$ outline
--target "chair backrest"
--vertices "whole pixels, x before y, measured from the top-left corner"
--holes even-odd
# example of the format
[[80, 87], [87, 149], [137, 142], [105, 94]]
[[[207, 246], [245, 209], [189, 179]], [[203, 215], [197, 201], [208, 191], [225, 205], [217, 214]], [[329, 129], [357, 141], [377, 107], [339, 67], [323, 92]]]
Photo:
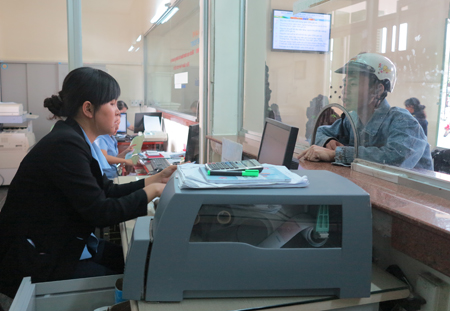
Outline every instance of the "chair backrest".
[[450, 174], [450, 149], [445, 149], [447, 150], [434, 150], [432, 153], [432, 157], [434, 161], [434, 171], [439, 172]]

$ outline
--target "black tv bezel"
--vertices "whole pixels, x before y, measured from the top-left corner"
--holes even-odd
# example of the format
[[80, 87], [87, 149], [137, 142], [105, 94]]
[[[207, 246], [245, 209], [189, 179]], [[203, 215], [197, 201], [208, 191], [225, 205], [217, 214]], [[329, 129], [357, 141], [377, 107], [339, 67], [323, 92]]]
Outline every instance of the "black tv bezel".
[[[258, 153], [258, 161], [260, 161], [260, 157], [263, 143], [266, 132], [267, 124], [271, 124], [284, 130], [289, 131], [289, 135], [285, 150], [284, 151], [284, 157], [282, 165], [283, 165], [290, 169], [291, 164], [297, 139], [299, 129], [298, 128], [278, 121], [270, 118], [266, 118], [266, 122], [265, 122], [259, 150]], [[272, 163], [267, 163], [270, 164]]]
[[[196, 161], [198, 162], [198, 159], [195, 158], [195, 153], [195, 149], [192, 143], [195, 134], [197, 134], [198, 146], [197, 146], [199, 151], [199, 124], [194, 124], [189, 126], [188, 135], [186, 146], [185, 157], [185, 161], [191, 162]], [[192, 157], [192, 158], [189, 157], [193, 156]], [[194, 153], [194, 154], [190, 154], [193, 153]]]
[[[135, 113], [134, 129], [134, 133], [144, 132], [144, 125], [143, 123], [144, 115], [153, 116], [158, 116], [160, 121], [161, 127], [162, 125], [162, 112], [138, 112], [140, 113]], [[142, 130], [138, 130], [138, 125], [140, 129], [142, 126]], [[139, 124], [137, 123], [139, 120]], [[139, 115], [139, 119], [138, 117]]]
[[121, 113], [121, 118], [122, 120], [122, 115], [125, 115], [125, 131], [120, 131], [120, 126], [119, 128], [117, 132], [117, 133], [122, 134], [127, 133], [127, 113]]
[[301, 12], [303, 13], [323, 15], [329, 15], [330, 17], [329, 38], [328, 37], [329, 42], [328, 49], [327, 51], [320, 51], [302, 50], [298, 50], [274, 49], [274, 11], [280, 11], [293, 12], [292, 10], [274, 9], [273, 8], [271, 17], [272, 21], [272, 25], [271, 32], [272, 30], [271, 39], [271, 51], [278, 52], [282, 52], [301, 53], [322, 54], [328, 54], [330, 51], [330, 47], [331, 43], [330, 41], [331, 37], [332, 15], [333, 14], [327, 13], [306, 12]]

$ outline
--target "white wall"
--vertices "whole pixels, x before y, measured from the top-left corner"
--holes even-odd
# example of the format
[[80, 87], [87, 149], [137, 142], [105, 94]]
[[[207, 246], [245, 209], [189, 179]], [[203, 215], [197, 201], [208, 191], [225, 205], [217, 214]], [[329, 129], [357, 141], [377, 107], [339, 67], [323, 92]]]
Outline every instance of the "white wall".
[[[143, 71], [143, 66], [138, 64], [134, 65], [108, 64], [107, 63], [106, 68], [109, 74], [113, 76], [118, 82], [121, 88], [121, 94], [119, 99], [127, 103], [128, 106], [131, 110], [132, 106], [132, 103], [143, 102], [144, 94]], [[133, 108], [140, 108], [137, 106]]]
[[[90, 1], [86, 0], [82, 2], [83, 61], [85, 65], [94, 64], [105, 64], [108, 72], [118, 81], [122, 91], [121, 98], [130, 106], [132, 102], [143, 101], [144, 96], [143, 73], [143, 52], [142, 43], [135, 42], [138, 36], [146, 31], [145, 27], [150, 27], [149, 21], [155, 9], [148, 2], [156, 3], [159, 1], [132, 0], [128, 1], [116, 0], [100, 0]], [[67, 22], [66, 1], [56, 0], [20, 0], [16, 1], [0, 0], [0, 61], [28, 63], [33, 62], [58, 62], [67, 63], [68, 59], [67, 40]], [[139, 51], [128, 52], [128, 48], [133, 44], [141, 47]]]
[[68, 58], [67, 53], [67, 24], [66, 1], [54, 0], [44, 0], [40, 1], [26, 0], [19, 0], [15, 1], [5, 0], [0, 0], [0, 61], [58, 61], [67, 62]]

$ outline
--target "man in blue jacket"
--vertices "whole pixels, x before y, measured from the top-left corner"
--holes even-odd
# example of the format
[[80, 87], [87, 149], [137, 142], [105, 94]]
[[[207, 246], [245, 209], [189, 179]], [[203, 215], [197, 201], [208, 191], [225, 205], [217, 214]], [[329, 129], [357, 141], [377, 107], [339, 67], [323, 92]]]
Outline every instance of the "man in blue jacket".
[[[334, 72], [345, 75], [342, 94], [344, 106], [349, 112], [356, 128], [358, 145], [358, 158], [383, 164], [391, 165], [409, 169], [415, 168], [432, 170], [432, 162], [429, 144], [421, 126], [413, 116], [405, 109], [396, 107], [390, 107], [385, 98], [389, 92], [393, 91], [396, 80], [396, 67], [388, 58], [374, 53], [361, 53]], [[298, 158], [313, 161], [327, 161], [342, 164], [350, 164], [354, 159], [354, 143], [355, 139], [349, 118], [343, 117], [331, 125], [319, 127], [316, 134], [315, 145], [300, 153]]]

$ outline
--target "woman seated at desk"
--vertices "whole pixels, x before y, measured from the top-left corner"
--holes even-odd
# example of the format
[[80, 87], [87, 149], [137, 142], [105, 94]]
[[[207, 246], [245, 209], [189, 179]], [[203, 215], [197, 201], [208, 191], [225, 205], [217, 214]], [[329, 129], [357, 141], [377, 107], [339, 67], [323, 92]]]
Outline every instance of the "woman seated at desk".
[[157, 174], [132, 183], [120, 185], [115, 184], [104, 175], [98, 163], [100, 151], [93, 142], [100, 135], [112, 135], [120, 118], [116, 100], [120, 94], [120, 88], [115, 79], [103, 71], [87, 67], [81, 67], [70, 72], [64, 80], [62, 89], [58, 94], [46, 99], [43, 104], [58, 118], [67, 117], [65, 121], [59, 120], [52, 130], [34, 146], [23, 160], [9, 188], [5, 204], [0, 213], [0, 292], [13, 298], [23, 278], [30, 275], [33, 283], [123, 273], [123, 253], [120, 246], [97, 239], [92, 233], [96, 227], [101, 228], [114, 225], [147, 214], [147, 204], [156, 197], [160, 196], [172, 173], [176, 170], [176, 166], [171, 166]]
[[127, 153], [133, 150], [134, 145], [131, 145], [121, 152], [118, 152], [118, 143], [115, 137], [120, 124], [118, 124], [113, 135], [101, 135], [96, 138], [94, 142], [99, 148], [107, 161], [100, 161], [100, 166], [102, 167], [103, 171], [108, 178], [113, 178], [118, 177], [116, 164], [124, 164], [130, 166], [134, 165], [132, 159], [124, 159]]

